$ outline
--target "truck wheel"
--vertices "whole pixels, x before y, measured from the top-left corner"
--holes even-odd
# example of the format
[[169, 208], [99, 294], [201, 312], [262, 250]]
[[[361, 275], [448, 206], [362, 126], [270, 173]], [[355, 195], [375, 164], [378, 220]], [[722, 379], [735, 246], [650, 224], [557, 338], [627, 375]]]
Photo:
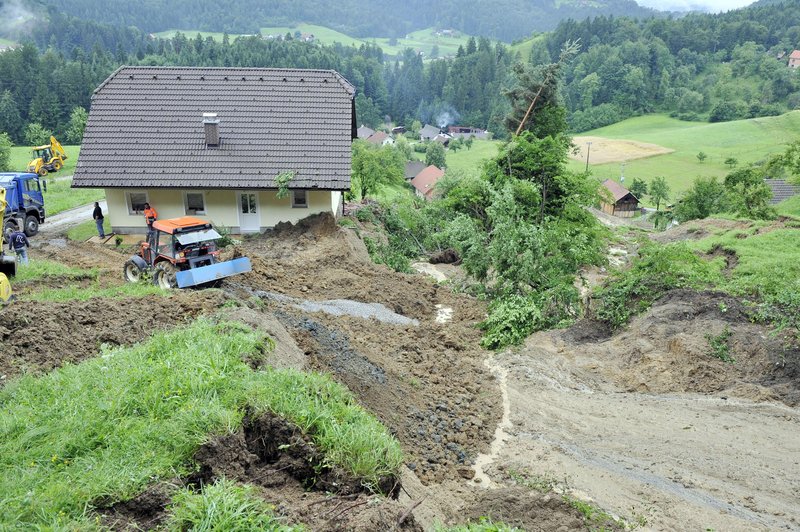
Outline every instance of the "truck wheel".
[[125, 262], [123, 269], [123, 275], [124, 279], [128, 282], [135, 283], [139, 282], [142, 276], [142, 270], [138, 266], [133, 260], [130, 259]]
[[6, 221], [3, 227], [2, 242], [8, 243], [11, 233], [17, 230], [18, 226], [13, 218]]
[[168, 289], [166, 290], [177, 288], [176, 274], [177, 268], [172, 264], [168, 262], [161, 262], [156, 267], [153, 274], [153, 283], [157, 286], [163, 289]]
[[39, 221], [37, 217], [32, 215], [26, 216], [25, 223], [24, 232], [27, 236], [31, 237], [36, 235], [39, 231]]

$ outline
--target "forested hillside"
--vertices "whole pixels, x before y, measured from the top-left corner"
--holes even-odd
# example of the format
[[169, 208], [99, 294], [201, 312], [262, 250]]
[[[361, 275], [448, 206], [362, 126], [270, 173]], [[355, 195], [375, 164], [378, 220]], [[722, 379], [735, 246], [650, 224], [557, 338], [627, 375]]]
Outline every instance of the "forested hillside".
[[777, 3], [716, 15], [691, 15], [677, 20], [651, 19], [644, 21], [607, 17], [562, 23], [553, 32], [533, 39], [528, 58], [496, 40], [470, 38], [453, 58], [426, 61], [411, 49], [391, 61], [378, 46], [326, 46], [294, 40], [264, 40], [256, 36], [217, 40], [184, 34], [171, 39], [155, 39], [137, 29], [83, 20], [52, 11], [48, 22], [39, 24], [34, 43], [0, 54], [0, 131], [7, 131], [16, 143], [25, 143], [25, 127], [38, 122], [47, 131], [64, 132], [74, 107], [88, 108], [92, 90], [120, 64], [129, 64], [328, 68], [339, 70], [357, 86], [359, 122], [375, 127], [388, 115], [394, 123], [410, 125], [414, 121], [444, 125], [456, 122], [489, 129], [498, 136], [506, 135], [501, 119], [509, 109], [502, 91], [510, 87], [511, 69], [516, 62], [549, 63], [566, 40], [579, 40], [582, 52], [565, 67], [563, 97], [573, 131], [582, 131], [616, 122], [630, 116], [657, 111], [685, 119], [719, 121], [778, 114], [800, 106], [800, 82], [796, 72], [777, 56], [800, 45], [800, 12], [794, 3]]
[[800, 89], [797, 72], [786, 65], [789, 53], [800, 46], [800, 11], [798, 2], [771, 2], [718, 15], [693, 14], [676, 20], [656, 19], [637, 21], [625, 18], [598, 18], [581, 22], [568, 21], [561, 24], [543, 40], [534, 41], [532, 60], [538, 63], [552, 56], [567, 39], [580, 39], [584, 52], [567, 68], [565, 96], [574, 129], [580, 131], [613, 123], [633, 115], [657, 111], [667, 111], [682, 119], [720, 121], [778, 114], [800, 106]]
[[335, 2], [316, 0], [275, 0], [268, 2], [256, 0], [153, 0], [143, 3], [118, 0], [46, 0], [62, 11], [81, 18], [126, 26], [132, 25], [151, 32], [175, 28], [236, 33], [257, 33], [260, 27], [308, 23], [321, 24], [358, 37], [400, 37], [412, 31], [433, 26], [456, 29], [474, 35], [482, 35], [508, 41], [527, 35], [532, 31], [552, 29], [561, 20], [568, 18], [580, 19], [601, 15], [649, 16], [656, 12], [638, 6], [634, 0], [597, 0], [590, 2], [578, 0], [495, 0], [491, 2], [480, 0], [456, 0], [387, 2], [378, 0], [342, 0]]

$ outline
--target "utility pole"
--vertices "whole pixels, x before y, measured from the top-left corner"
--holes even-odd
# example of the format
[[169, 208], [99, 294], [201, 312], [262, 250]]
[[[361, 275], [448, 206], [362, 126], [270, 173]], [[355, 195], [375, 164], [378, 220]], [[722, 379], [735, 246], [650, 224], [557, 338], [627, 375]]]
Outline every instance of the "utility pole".
[[586, 141], [587, 147], [586, 166], [585, 171], [588, 172], [589, 164], [589, 159], [591, 146], [592, 142], [590, 141], [588, 141], [587, 143]]

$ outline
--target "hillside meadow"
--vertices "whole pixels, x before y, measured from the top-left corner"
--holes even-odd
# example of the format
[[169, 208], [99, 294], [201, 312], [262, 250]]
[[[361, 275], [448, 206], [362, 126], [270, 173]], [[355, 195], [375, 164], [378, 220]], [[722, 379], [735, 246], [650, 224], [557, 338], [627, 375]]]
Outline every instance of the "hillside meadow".
[[[309, 24], [299, 24], [292, 27], [287, 26], [267, 27], [259, 28], [262, 36], [282, 36], [289, 33], [293, 35], [298, 31], [305, 34], [314, 34], [316, 42], [326, 45], [338, 43], [348, 46], [358, 46], [369, 43], [380, 46], [384, 53], [391, 56], [399, 55], [407, 48], [422, 51], [426, 57], [431, 57], [434, 46], [438, 46], [438, 56], [455, 55], [460, 45], [465, 46], [470, 36], [465, 34], [460, 34], [456, 37], [436, 36], [436, 28], [428, 28], [409, 33], [405, 38], [391, 39], [384, 37], [355, 38], [327, 27]], [[217, 41], [221, 41], [224, 34], [219, 32], [207, 32], [192, 30], [167, 30], [153, 34], [161, 38], [171, 38], [179, 31], [188, 37], [193, 38], [199, 33], [203, 38], [210, 37]], [[230, 34], [228, 38], [232, 40], [241, 35]]]

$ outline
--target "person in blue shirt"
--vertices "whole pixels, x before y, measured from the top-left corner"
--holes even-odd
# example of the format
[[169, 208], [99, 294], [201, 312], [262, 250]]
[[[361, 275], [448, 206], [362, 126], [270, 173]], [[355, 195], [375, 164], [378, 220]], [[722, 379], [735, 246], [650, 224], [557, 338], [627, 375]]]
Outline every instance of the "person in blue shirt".
[[28, 257], [27, 248], [30, 247], [30, 243], [24, 233], [18, 230], [14, 230], [9, 237], [9, 249], [15, 252], [21, 264], [28, 265]]

